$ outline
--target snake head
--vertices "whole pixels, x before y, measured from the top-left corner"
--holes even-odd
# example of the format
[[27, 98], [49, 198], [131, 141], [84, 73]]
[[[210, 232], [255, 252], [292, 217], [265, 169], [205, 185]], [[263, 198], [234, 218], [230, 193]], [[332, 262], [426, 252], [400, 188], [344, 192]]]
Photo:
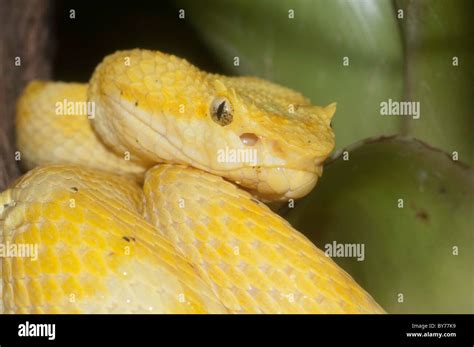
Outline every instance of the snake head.
[[325, 107], [314, 106], [302, 95], [292, 90], [258, 78], [250, 77], [229, 77], [206, 73], [183, 59], [159, 52], [143, 50], [121, 51], [107, 57], [96, 69], [90, 83], [88, 98], [96, 104], [96, 112], [93, 127], [107, 145], [119, 153], [130, 152], [132, 158], [148, 167], [161, 162], [186, 164], [223, 177], [246, 188], [264, 200], [283, 200], [302, 197], [313, 188], [322, 172], [322, 163], [334, 148], [334, 135], [330, 126], [330, 120], [335, 111], [335, 103]]
[[281, 200], [303, 197], [313, 188], [322, 172], [322, 164], [334, 147], [334, 135], [330, 123], [336, 108], [335, 103], [322, 107], [312, 105], [309, 100], [295, 91], [255, 77], [226, 77], [215, 75], [209, 75], [209, 82], [212, 92], [209, 99], [208, 118], [212, 120], [213, 138], [222, 142], [213, 141], [217, 152], [211, 167], [223, 176], [248, 188], [256, 195], [265, 200]]

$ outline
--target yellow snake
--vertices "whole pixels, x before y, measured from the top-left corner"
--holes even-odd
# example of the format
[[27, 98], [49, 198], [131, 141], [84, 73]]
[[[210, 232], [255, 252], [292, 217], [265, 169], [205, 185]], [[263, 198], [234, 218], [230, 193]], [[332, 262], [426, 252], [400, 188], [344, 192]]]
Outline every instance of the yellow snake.
[[[7, 313], [382, 313], [380, 306], [327, 256], [262, 202], [297, 198], [309, 193], [322, 173], [322, 163], [334, 147], [334, 136], [329, 123], [336, 106], [318, 107], [294, 91], [254, 77], [229, 77], [206, 73], [180, 58], [159, 52], [135, 49], [111, 54], [98, 66], [88, 84], [33, 81], [19, 98], [16, 121], [17, 140], [22, 166], [31, 170], [0, 194], [0, 235], [2, 245], [38, 245], [37, 259], [10, 256], [1, 258], [1, 310]], [[256, 153], [256, 161], [218, 160], [224, 149], [229, 153]], [[88, 115], [73, 108], [86, 102], [93, 107]]]

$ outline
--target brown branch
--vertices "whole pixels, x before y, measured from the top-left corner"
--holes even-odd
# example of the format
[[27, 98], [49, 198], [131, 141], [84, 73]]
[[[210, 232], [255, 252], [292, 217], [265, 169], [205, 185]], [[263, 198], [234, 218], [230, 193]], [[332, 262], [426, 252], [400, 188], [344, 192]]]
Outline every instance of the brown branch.
[[[15, 145], [14, 122], [15, 104], [18, 96], [28, 81], [35, 79], [47, 79], [51, 78], [53, 52], [51, 20], [53, 9], [53, 2], [46, 0], [0, 0], [0, 192], [14, 179], [21, 173], [15, 159]], [[15, 66], [15, 57], [20, 57], [22, 66]]]

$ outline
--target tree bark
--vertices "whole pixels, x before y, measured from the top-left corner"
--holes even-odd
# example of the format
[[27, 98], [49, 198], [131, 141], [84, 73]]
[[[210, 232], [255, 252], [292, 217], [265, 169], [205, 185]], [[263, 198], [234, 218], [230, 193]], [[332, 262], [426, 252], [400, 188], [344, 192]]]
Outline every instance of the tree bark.
[[[52, 24], [53, 1], [43, 0], [0, 0], [0, 192], [5, 189], [8, 184], [20, 174], [18, 163], [15, 159], [16, 151], [14, 125], [15, 104], [17, 99], [27, 82], [33, 79], [50, 79], [52, 71], [53, 43]], [[16, 66], [19, 57], [22, 65]]]

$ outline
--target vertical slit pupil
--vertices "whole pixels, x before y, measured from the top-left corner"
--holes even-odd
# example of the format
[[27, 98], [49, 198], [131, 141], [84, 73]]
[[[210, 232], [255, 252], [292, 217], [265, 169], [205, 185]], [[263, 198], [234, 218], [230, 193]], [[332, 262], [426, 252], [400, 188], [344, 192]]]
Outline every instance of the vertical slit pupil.
[[217, 115], [218, 120], [222, 120], [221, 119], [224, 113], [225, 103], [225, 101], [223, 101], [218, 107], [216, 113], [216, 117]]

